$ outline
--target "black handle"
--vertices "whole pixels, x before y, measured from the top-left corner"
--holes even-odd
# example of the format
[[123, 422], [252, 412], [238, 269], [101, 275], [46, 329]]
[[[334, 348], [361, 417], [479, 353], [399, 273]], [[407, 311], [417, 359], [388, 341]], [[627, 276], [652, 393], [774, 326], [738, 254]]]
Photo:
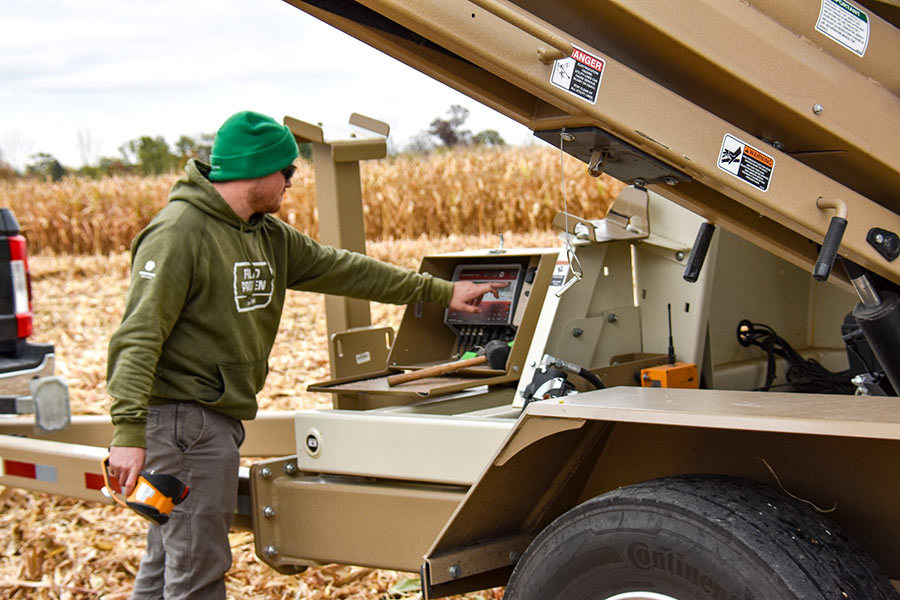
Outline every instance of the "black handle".
[[683, 277], [688, 282], [695, 283], [698, 279], [708, 251], [712, 236], [715, 230], [715, 226], [708, 222], [703, 222], [700, 227], [690, 254], [687, 261]]
[[826, 281], [830, 274], [846, 228], [847, 220], [841, 217], [835, 216], [831, 220], [814, 268], [813, 277], [819, 281]]

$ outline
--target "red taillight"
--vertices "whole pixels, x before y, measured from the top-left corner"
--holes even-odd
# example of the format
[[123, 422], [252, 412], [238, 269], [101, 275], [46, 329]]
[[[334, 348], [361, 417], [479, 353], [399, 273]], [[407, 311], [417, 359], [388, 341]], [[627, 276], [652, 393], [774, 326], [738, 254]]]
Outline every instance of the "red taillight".
[[27, 247], [25, 238], [21, 235], [15, 235], [7, 238], [9, 243], [10, 259], [11, 261], [20, 260], [27, 263]]
[[13, 289], [13, 306], [16, 317], [17, 331], [17, 338], [22, 339], [29, 337], [33, 331], [33, 325], [30, 272], [28, 268], [26, 239], [19, 234], [8, 238], [9, 247], [11, 278]]
[[18, 339], [25, 339], [31, 336], [33, 332], [33, 321], [32, 314], [24, 315], [16, 315], [17, 335]]

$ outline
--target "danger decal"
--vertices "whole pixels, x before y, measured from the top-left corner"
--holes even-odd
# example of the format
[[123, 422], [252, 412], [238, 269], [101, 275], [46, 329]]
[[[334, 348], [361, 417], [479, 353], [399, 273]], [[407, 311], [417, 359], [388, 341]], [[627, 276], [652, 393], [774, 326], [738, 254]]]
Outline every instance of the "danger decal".
[[552, 68], [550, 83], [592, 104], [596, 103], [599, 89], [605, 65], [605, 61], [576, 47], [571, 57], [555, 61]]
[[844, 0], [822, 0], [821, 8], [815, 29], [839, 44], [861, 57], [865, 54], [869, 39], [870, 31], [870, 24], [867, 14]]
[[729, 134], [725, 134], [719, 156], [718, 163], [719, 168], [764, 192], [768, 190], [774, 169], [775, 159]]
[[564, 282], [569, 270], [569, 261], [558, 261], [555, 265], [551, 280], [550, 286], [555, 287], [563, 285]]
[[266, 262], [234, 262], [234, 298], [238, 312], [245, 312], [265, 308], [271, 301], [274, 288], [274, 280], [270, 265]]

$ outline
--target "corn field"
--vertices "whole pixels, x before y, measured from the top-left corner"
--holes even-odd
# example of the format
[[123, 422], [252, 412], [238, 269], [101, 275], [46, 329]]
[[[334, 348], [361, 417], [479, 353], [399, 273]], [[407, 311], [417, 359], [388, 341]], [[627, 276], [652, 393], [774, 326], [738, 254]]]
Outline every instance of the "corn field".
[[[545, 145], [503, 149], [472, 149], [434, 154], [424, 157], [407, 155], [360, 164], [366, 232], [369, 240], [412, 239], [422, 236], [437, 237], [450, 234], [481, 235], [508, 232], [548, 231], [553, 217], [563, 206], [559, 152]], [[96, 180], [66, 178], [56, 183], [28, 180], [0, 181], [0, 205], [10, 207], [18, 219], [32, 253], [64, 254], [107, 254], [128, 250], [132, 239], [164, 204], [175, 174], [150, 177], [122, 176]], [[583, 163], [566, 155], [563, 164], [568, 211], [587, 218], [601, 218], [623, 184], [606, 176], [590, 178]], [[298, 229], [316, 237], [318, 230], [314, 169], [312, 164], [299, 160], [299, 168], [288, 191], [279, 216]]]

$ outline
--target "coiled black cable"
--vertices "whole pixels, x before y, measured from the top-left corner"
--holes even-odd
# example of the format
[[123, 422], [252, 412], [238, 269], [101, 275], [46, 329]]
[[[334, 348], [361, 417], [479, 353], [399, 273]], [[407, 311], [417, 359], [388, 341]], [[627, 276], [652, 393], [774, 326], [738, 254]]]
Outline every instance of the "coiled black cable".
[[809, 393], [854, 394], [856, 387], [850, 380], [852, 376], [851, 371], [831, 372], [814, 359], [805, 359], [791, 347], [789, 343], [781, 337], [770, 327], [764, 324], [751, 322], [745, 319], [738, 324], [737, 333], [738, 342], [743, 346], [758, 346], [766, 353], [768, 358], [765, 384], [757, 391], [769, 391], [776, 377], [776, 356], [785, 359], [789, 364], [786, 376], [789, 385], [797, 392]]

